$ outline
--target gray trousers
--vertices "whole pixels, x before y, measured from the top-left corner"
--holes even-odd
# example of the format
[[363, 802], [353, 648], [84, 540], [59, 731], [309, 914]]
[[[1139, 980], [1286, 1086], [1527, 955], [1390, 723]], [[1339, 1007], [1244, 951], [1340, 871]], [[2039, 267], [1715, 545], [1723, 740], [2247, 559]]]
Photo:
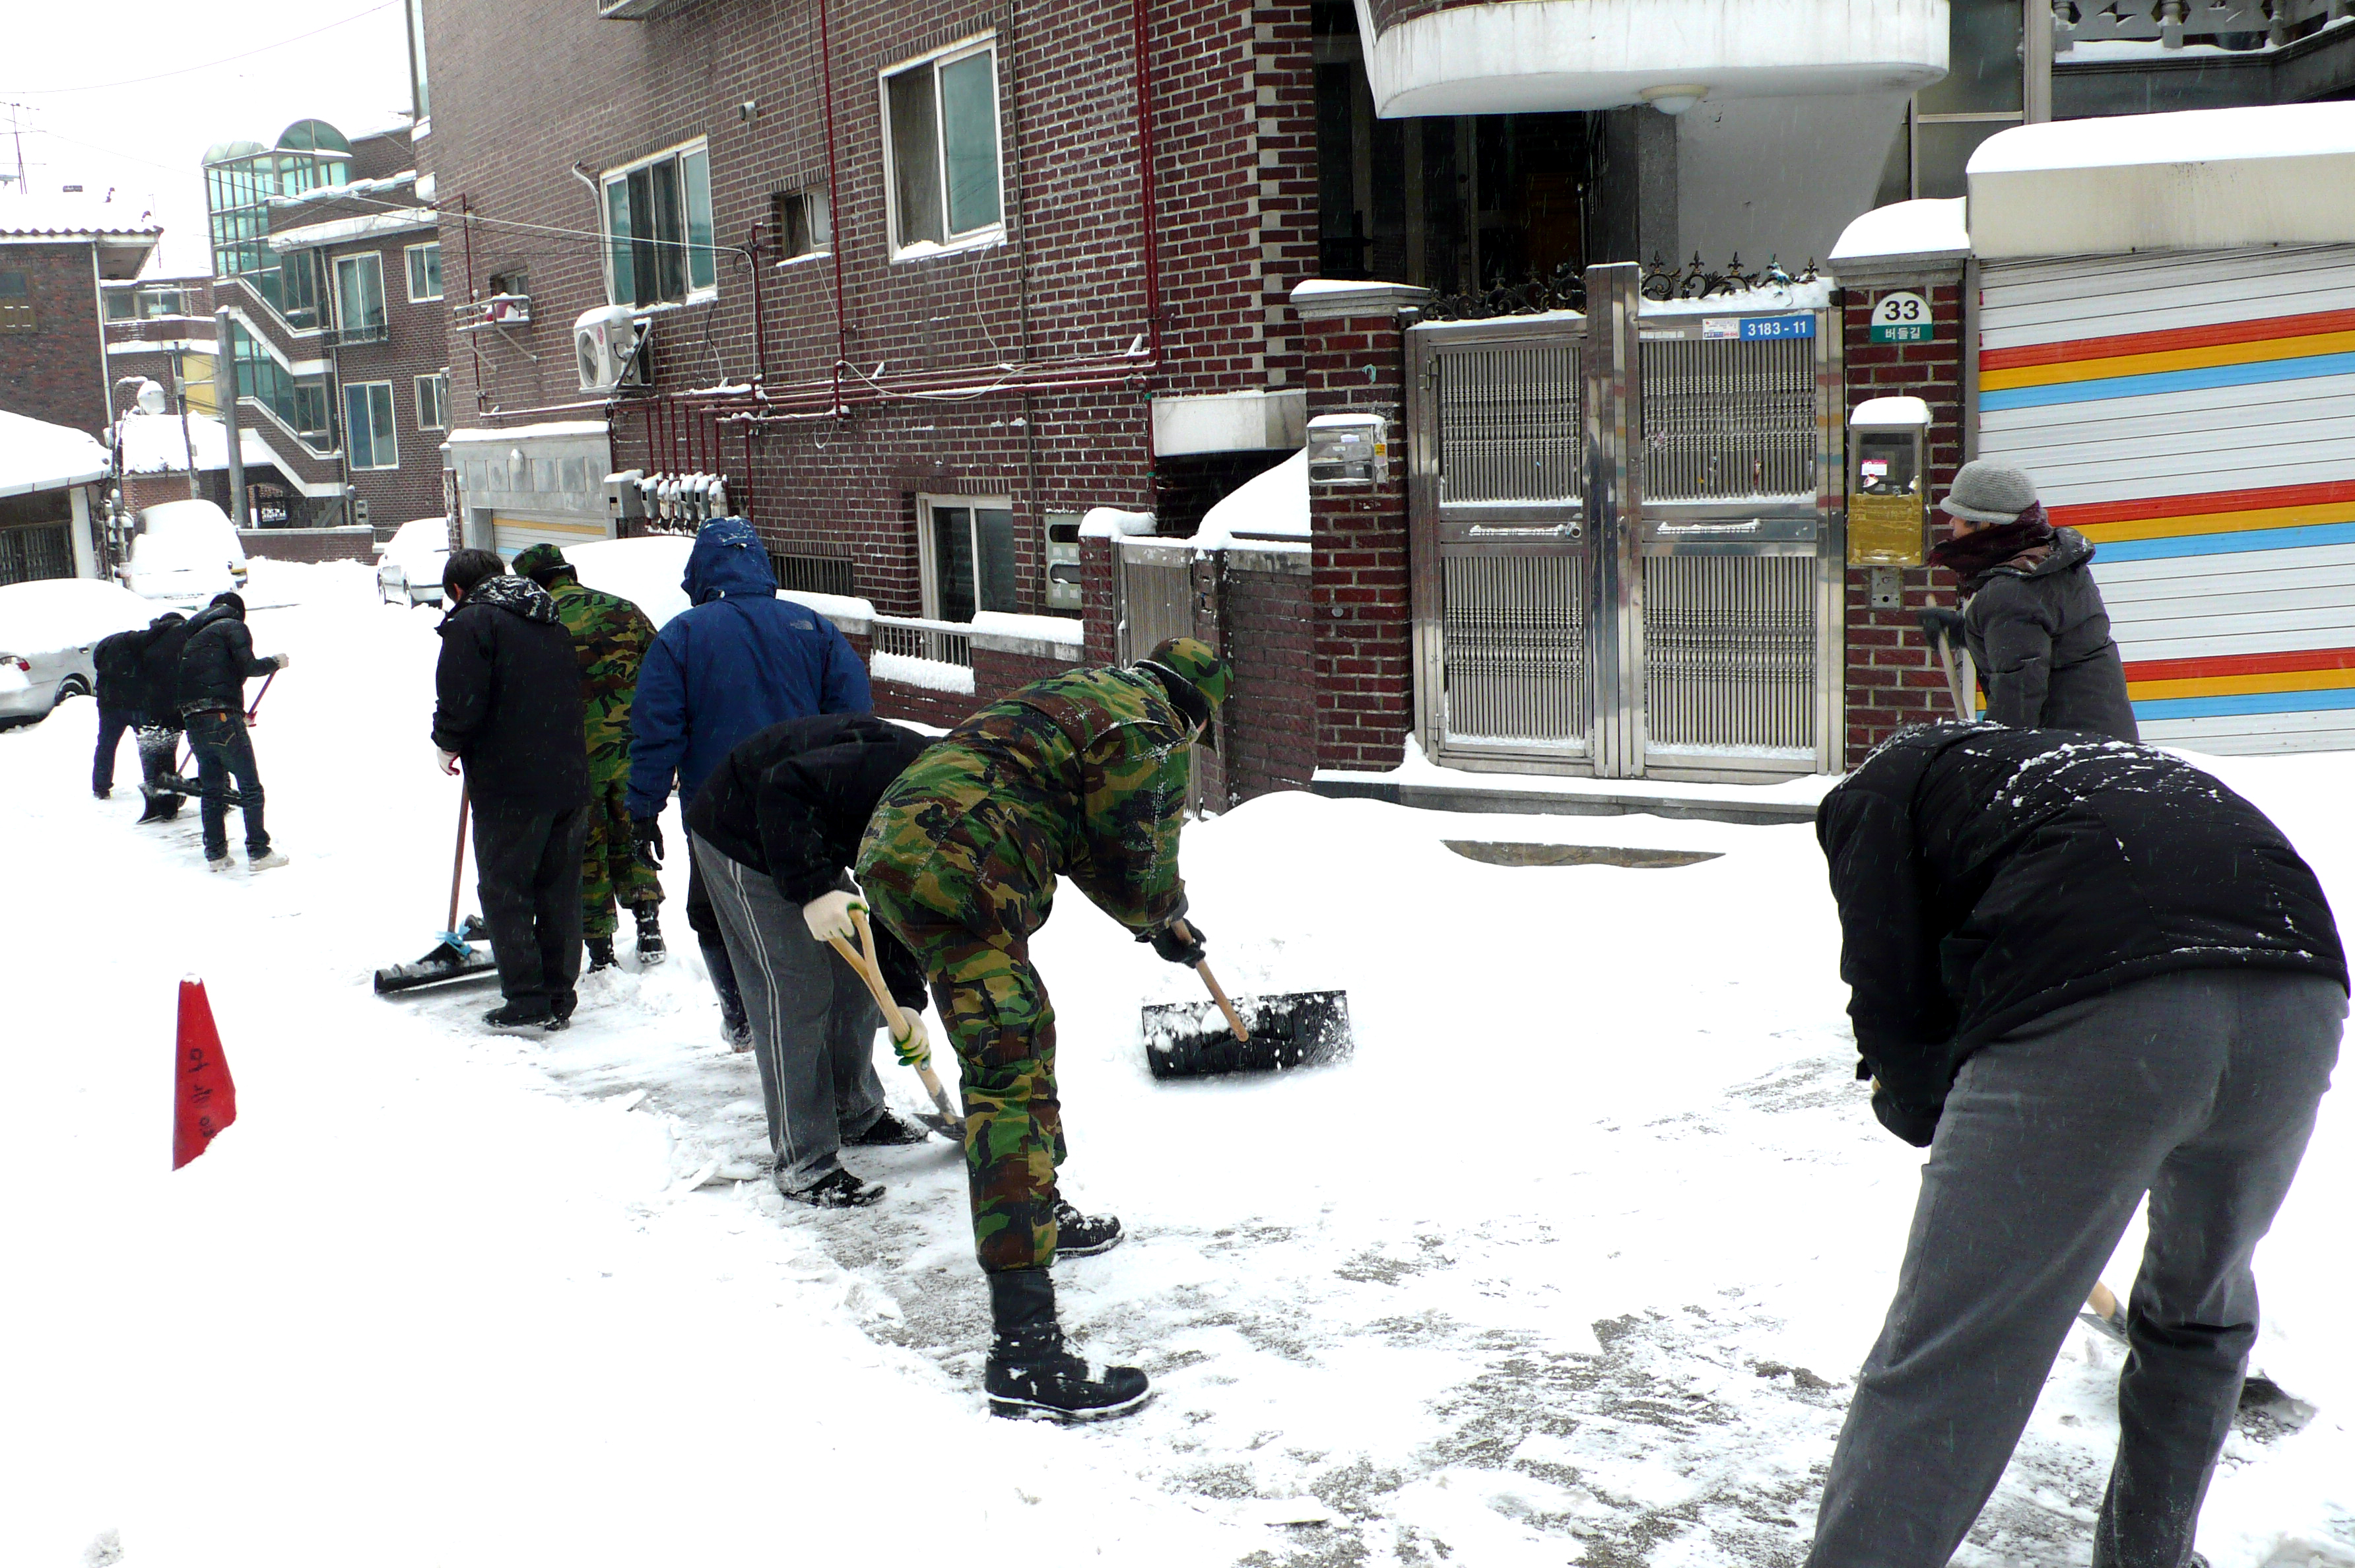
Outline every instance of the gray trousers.
[[751, 1023], [779, 1187], [802, 1191], [838, 1169], [840, 1142], [870, 1128], [885, 1108], [885, 1094], [873, 1063], [874, 1040], [882, 1018], [863, 983], [829, 948], [812, 938], [798, 906], [783, 896], [773, 879], [731, 859], [696, 835], [692, 845]]
[[2119, 1383], [2120, 1443], [2094, 1534], [2093, 1568], [2182, 1568], [2192, 1549], [2200, 1507], [2235, 1412], [2259, 1314], [2250, 1260], [2290, 1187], [2336, 1060], [2348, 997], [2333, 979], [2286, 971], [2201, 970], [2159, 976], [2055, 1011], [1983, 1048], [1963, 1066], [1935, 1133], [1891, 1312], [1860, 1372], [1826, 1484], [1810, 1563], [1820, 1568], [1942, 1568], [1960, 1544], [2001, 1476], [2076, 1315], [2147, 1190], [2149, 1238], [2127, 1306], [2130, 1350]]

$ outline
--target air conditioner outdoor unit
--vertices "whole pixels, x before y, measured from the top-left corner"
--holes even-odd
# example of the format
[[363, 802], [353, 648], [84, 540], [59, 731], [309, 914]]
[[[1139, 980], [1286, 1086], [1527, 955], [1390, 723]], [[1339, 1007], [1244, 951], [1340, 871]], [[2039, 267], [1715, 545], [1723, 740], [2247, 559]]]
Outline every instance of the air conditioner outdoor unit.
[[633, 312], [626, 306], [598, 307], [582, 314], [575, 322], [576, 360], [581, 391], [608, 391], [632, 379], [641, 335]]

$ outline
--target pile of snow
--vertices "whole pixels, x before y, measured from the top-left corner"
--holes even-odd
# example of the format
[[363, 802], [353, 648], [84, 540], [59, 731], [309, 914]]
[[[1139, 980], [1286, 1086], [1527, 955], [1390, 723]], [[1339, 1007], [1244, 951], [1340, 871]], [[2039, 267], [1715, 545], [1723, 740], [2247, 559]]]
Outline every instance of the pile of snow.
[[1808, 283], [1772, 283], [1691, 299], [1656, 300], [1646, 297], [1641, 301], [1641, 315], [1649, 316], [1734, 315], [1780, 311], [1808, 311], [1828, 308], [1838, 285], [1834, 278], [1821, 276]]
[[0, 496], [60, 488], [103, 479], [112, 466], [107, 449], [90, 434], [75, 429], [0, 410]]
[[113, 633], [145, 626], [163, 608], [113, 582], [90, 579], [48, 579], [0, 586], [0, 650], [21, 655], [88, 645]]
[[907, 655], [879, 651], [870, 656], [871, 679], [941, 692], [972, 694], [975, 689], [974, 670], [968, 667]]
[[794, 589], [780, 589], [779, 596], [815, 611], [838, 623], [869, 623], [877, 616], [872, 602], [863, 598], [809, 592]]
[[975, 613], [970, 624], [975, 633], [1077, 646], [1084, 642], [1084, 624], [1078, 617], [981, 611]]
[[1241, 545], [1248, 549], [1302, 549], [1312, 535], [1305, 448], [1252, 478], [1209, 507], [1192, 540], [1199, 553]]
[[[187, 414], [185, 429], [179, 414], [152, 414], [135, 411], [123, 415], [119, 424], [124, 472], [140, 474], [187, 472], [190, 451], [192, 446], [197, 472], [222, 470], [229, 466], [226, 425], [216, 416], [195, 412]], [[240, 432], [242, 461], [249, 466], [274, 466], [277, 461], [255, 430], [242, 425]]]
[[691, 606], [681, 581], [695, 540], [682, 536], [649, 536], [634, 539], [597, 541], [562, 548], [583, 586], [619, 595], [636, 604], [658, 628]]
[[1098, 507], [1089, 510], [1082, 517], [1079, 530], [1081, 538], [1117, 539], [1123, 537], [1150, 537], [1156, 528], [1153, 513], [1124, 510], [1107, 507]]

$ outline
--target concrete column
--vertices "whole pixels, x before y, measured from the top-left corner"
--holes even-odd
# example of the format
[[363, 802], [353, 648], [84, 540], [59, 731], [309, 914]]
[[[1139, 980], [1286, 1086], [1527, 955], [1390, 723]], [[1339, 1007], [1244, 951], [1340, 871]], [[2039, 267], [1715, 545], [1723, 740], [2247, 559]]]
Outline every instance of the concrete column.
[[1311, 578], [1317, 766], [1377, 771], [1399, 765], [1412, 721], [1412, 645], [1403, 394], [1404, 336], [1398, 312], [1428, 298], [1428, 290], [1392, 283], [1311, 281], [1292, 291], [1292, 308], [1302, 325], [1308, 417], [1342, 413], [1376, 413], [1388, 423], [1387, 460], [1375, 485], [1311, 485]]

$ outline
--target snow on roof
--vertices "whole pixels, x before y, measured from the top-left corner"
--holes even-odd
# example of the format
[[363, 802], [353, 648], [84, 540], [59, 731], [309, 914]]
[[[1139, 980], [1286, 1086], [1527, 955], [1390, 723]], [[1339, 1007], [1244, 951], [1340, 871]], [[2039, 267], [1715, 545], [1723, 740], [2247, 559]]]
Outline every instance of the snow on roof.
[[600, 420], [549, 421], [499, 429], [463, 428], [450, 432], [445, 441], [452, 445], [480, 443], [520, 442], [525, 440], [572, 437], [602, 437], [610, 433], [606, 421]]
[[163, 226], [145, 209], [133, 205], [106, 202], [97, 197], [68, 194], [0, 195], [0, 240], [105, 235], [161, 235]]
[[1208, 510], [1192, 541], [1198, 552], [1236, 546], [1265, 548], [1267, 541], [1305, 541], [1311, 535], [1306, 450], [1303, 449], [1233, 490]]
[[381, 193], [418, 184], [419, 171], [410, 169], [378, 178], [357, 179], [336, 185], [317, 187], [296, 194], [270, 196], [266, 204], [273, 208], [293, 208], [325, 201]]
[[1969, 238], [1979, 258], [2247, 247], [2273, 243], [2355, 243], [2355, 101], [2331, 101], [2096, 118], [2015, 126], [1981, 142], [1967, 164]]
[[[189, 468], [188, 451], [193, 444], [197, 472], [224, 470], [229, 466], [226, 428], [218, 417], [191, 411], [185, 434], [178, 414], [151, 414], [133, 411], [120, 421], [123, 468], [126, 473], [149, 474], [186, 472]], [[248, 466], [273, 466], [276, 461], [255, 430], [240, 427], [241, 457]]]
[[269, 247], [277, 252], [350, 241], [380, 235], [438, 227], [438, 213], [428, 208], [404, 208], [300, 226], [276, 231], [267, 237]]
[[104, 478], [112, 468], [108, 450], [87, 432], [0, 410], [0, 496], [11, 496], [67, 487]]
[[1903, 201], [1870, 210], [1848, 223], [1827, 261], [1831, 269], [1863, 261], [1934, 261], [1959, 260], [1969, 255], [1970, 242], [1966, 222], [1966, 201], [1959, 197], [1948, 199], [1925, 198]]

